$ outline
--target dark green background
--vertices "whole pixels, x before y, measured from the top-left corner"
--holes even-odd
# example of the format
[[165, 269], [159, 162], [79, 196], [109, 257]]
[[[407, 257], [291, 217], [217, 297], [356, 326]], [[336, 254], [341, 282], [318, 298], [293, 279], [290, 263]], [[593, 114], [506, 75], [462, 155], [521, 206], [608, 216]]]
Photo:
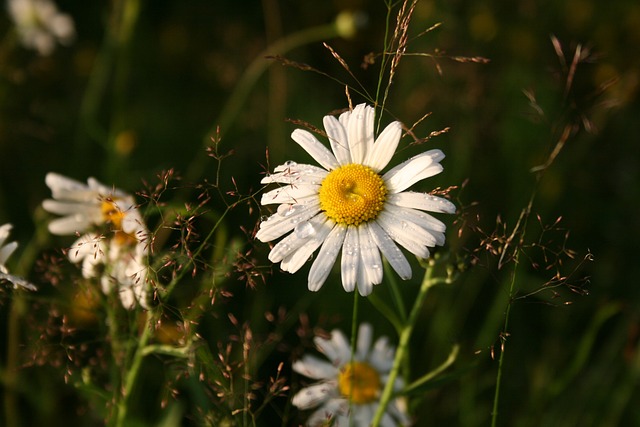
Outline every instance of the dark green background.
[[[424, 1], [418, 3], [409, 33], [416, 35], [439, 21], [443, 26], [411, 42], [408, 51], [491, 59], [488, 64], [464, 63], [445, 58], [407, 57], [401, 61], [387, 106], [392, 114], [409, 126], [428, 112], [434, 113], [415, 129], [421, 137], [448, 126], [452, 130], [421, 147], [404, 150], [393, 162], [423, 149], [437, 147], [446, 153], [444, 173], [417, 186], [423, 190], [469, 182], [456, 195], [467, 219], [490, 235], [499, 216], [510, 232], [535, 187], [535, 176], [529, 169], [544, 162], [567, 122], [579, 125], [539, 184], [526, 238], [537, 241], [537, 215], [548, 226], [561, 216], [560, 228], [571, 231], [566, 246], [576, 251], [576, 261], [566, 260], [562, 270], [575, 283], [589, 275], [588, 295], [560, 287], [556, 298], [549, 289], [514, 301], [507, 336], [499, 426], [639, 426], [640, 322], [637, 250], [639, 231], [640, 6], [634, 1]], [[118, 2], [65, 0], [57, 4], [76, 21], [77, 40], [45, 59], [4, 41], [0, 66], [0, 223], [14, 223], [12, 237], [26, 247], [44, 216], [37, 211], [42, 199], [50, 196], [43, 175], [52, 170], [84, 181], [89, 175], [134, 193], [161, 170], [172, 168], [187, 178], [195, 162], [206, 158], [203, 144], [245, 69], [273, 41], [308, 28], [330, 23], [342, 9], [362, 10], [369, 22], [353, 39], [327, 39], [370, 93], [378, 82], [378, 67], [360, 68], [364, 55], [382, 50], [386, 9], [382, 1], [143, 1], [129, 40], [117, 47], [105, 45]], [[423, 393], [415, 411], [419, 426], [489, 426], [497, 368], [500, 338], [513, 263], [498, 271], [495, 258], [479, 250], [479, 265], [469, 267], [455, 283], [432, 290], [411, 349], [415, 376], [428, 371], [444, 360], [454, 342], [461, 344], [455, 378]], [[311, 161], [288, 136], [295, 126], [284, 119], [300, 119], [319, 127], [324, 114], [347, 106], [343, 86], [321, 75], [274, 63], [251, 91], [238, 116], [224, 132], [220, 151], [235, 150], [222, 166], [222, 190], [233, 190], [232, 176], [243, 194], [258, 189], [269, 146], [270, 169], [286, 160]], [[231, 328], [224, 313], [231, 312], [263, 334], [268, 328], [262, 313], [284, 306], [297, 311], [300, 299], [313, 322], [350, 329], [352, 296], [343, 292], [335, 274], [319, 293], [308, 296], [305, 267], [296, 275], [281, 274], [276, 266], [266, 282], [251, 290], [233, 276], [225, 285], [234, 293], [202, 327], [212, 343]], [[57, 425], [101, 425], [86, 398], [62, 381], [64, 366], [26, 366], [20, 373], [20, 402], [26, 425]], [[319, 41], [287, 52], [286, 58], [308, 64], [351, 85], [355, 83]], [[515, 287], [519, 296], [539, 290], [555, 270], [546, 271], [535, 247], [528, 253], [543, 266], [533, 269], [527, 255], [521, 257]], [[468, 265], [482, 236], [468, 228], [458, 237], [461, 222], [449, 217], [449, 248]], [[551, 43], [552, 34], [562, 43], [569, 64], [578, 44], [592, 53], [589, 61], [579, 65], [570, 91], [565, 95], [566, 74]], [[104, 76], [91, 127], [82, 116], [82, 103], [100, 60]], [[260, 217], [243, 205], [224, 224], [230, 236], [247, 240], [240, 227], [251, 230]], [[140, 425], [153, 425], [162, 414], [156, 395], [138, 395]], [[35, 264], [20, 260], [20, 250], [10, 265], [42, 287], [44, 296], [53, 293]], [[360, 315], [396, 341], [391, 325], [363, 299]], [[272, 350], [258, 375], [268, 379], [279, 360], [290, 366], [291, 352]], [[7, 315], [11, 302], [11, 290], [0, 293], [0, 348], [5, 348]], [[114, 138], [124, 132], [133, 138], [133, 151], [123, 156], [112, 149]], [[208, 159], [203, 174], [181, 182], [183, 186], [215, 179], [215, 161]], [[258, 425], [273, 425], [287, 399], [279, 398]], [[403, 286], [408, 303], [415, 295], [421, 272], [414, 268], [416, 278]], [[267, 245], [259, 245], [250, 256], [266, 267]], [[563, 230], [548, 235], [550, 247], [563, 246]], [[545, 115], [536, 115], [524, 92], [533, 93]], [[46, 297], [28, 295], [27, 300], [46, 312]], [[164, 366], [151, 363], [148, 370], [150, 385]], [[5, 15], [0, 20], [2, 35], [12, 30]], [[25, 347], [35, 337], [24, 324]], [[220, 212], [225, 207], [214, 198], [210, 209]], [[300, 345], [291, 331], [286, 338], [292, 347]], [[612, 78], [616, 82], [601, 94], [600, 87]], [[577, 265], [590, 251], [595, 261]], [[181, 397], [192, 408], [197, 406], [185, 392]], [[36, 260], [54, 251], [41, 247]], [[52, 245], [70, 244], [70, 239], [54, 239]], [[299, 419], [294, 413], [285, 423], [293, 426]], [[366, 101], [352, 91], [354, 104]], [[584, 130], [585, 119], [594, 127]]]

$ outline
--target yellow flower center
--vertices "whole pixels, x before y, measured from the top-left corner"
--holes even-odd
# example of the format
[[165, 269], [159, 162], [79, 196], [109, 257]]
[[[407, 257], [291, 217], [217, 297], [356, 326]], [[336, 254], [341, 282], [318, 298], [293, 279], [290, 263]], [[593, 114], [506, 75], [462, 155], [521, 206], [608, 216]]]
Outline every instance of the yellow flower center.
[[101, 204], [101, 211], [104, 222], [111, 225], [115, 235], [114, 237], [116, 242], [121, 245], [127, 245], [125, 244], [135, 245], [138, 241], [137, 237], [125, 232], [122, 228], [125, 212], [121, 210], [114, 200], [110, 198], [105, 198]]
[[104, 222], [112, 225], [114, 229], [121, 230], [122, 228], [122, 224], [125, 214], [118, 206], [114, 200], [110, 198], [105, 198], [101, 204], [101, 211]]
[[339, 375], [338, 380], [339, 390], [342, 396], [349, 399], [355, 404], [365, 404], [370, 403], [378, 399], [381, 388], [381, 383], [379, 374], [372, 366], [364, 362], [354, 362], [346, 365]]
[[340, 224], [351, 225], [356, 225], [375, 219], [384, 206], [387, 190], [383, 179], [369, 167], [359, 164], [347, 164], [332, 171], [323, 179], [319, 192], [319, 196], [321, 208], [329, 218]]

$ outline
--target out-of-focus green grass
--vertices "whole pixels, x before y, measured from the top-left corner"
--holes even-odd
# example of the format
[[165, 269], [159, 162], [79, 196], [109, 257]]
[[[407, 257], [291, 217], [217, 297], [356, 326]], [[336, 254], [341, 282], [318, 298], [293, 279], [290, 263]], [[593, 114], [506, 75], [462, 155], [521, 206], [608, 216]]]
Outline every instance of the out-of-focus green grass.
[[[640, 208], [639, 161], [640, 6], [633, 1], [570, 0], [562, 2], [420, 1], [410, 29], [414, 36], [439, 21], [443, 26], [411, 42], [409, 51], [490, 58], [489, 64], [461, 63], [443, 58], [405, 57], [401, 63], [388, 104], [391, 113], [409, 125], [428, 112], [434, 113], [415, 129], [421, 135], [450, 126], [451, 130], [427, 143], [446, 152], [444, 173], [424, 184], [424, 190], [469, 182], [459, 194], [464, 204], [483, 230], [493, 232], [498, 215], [511, 228], [528, 201], [536, 180], [530, 169], [544, 161], [557, 141], [561, 125], [582, 114], [593, 123], [594, 132], [580, 131], [569, 140], [538, 186], [528, 237], [535, 238], [537, 213], [546, 225], [562, 217], [560, 226], [571, 232], [566, 246], [576, 250], [576, 263], [567, 262], [566, 274], [590, 251], [596, 260], [583, 265], [574, 278], [591, 275], [587, 296], [560, 288], [557, 298], [547, 291], [514, 300], [505, 342], [505, 362], [498, 426], [616, 426], [640, 424], [638, 378], [640, 374], [638, 266], [635, 247], [640, 234], [637, 213]], [[13, 237], [26, 247], [43, 216], [35, 213], [42, 199], [50, 195], [43, 182], [46, 172], [55, 171], [83, 180], [89, 175], [134, 193], [163, 169], [173, 168], [185, 177], [195, 158], [204, 157], [203, 139], [213, 126], [244, 70], [271, 41], [307, 28], [331, 22], [342, 9], [361, 9], [369, 15], [369, 25], [351, 40], [327, 40], [369, 90], [374, 91], [378, 75], [374, 65], [368, 72], [360, 68], [363, 56], [382, 47], [385, 8], [381, 1], [316, 2], [145, 1], [128, 43], [104, 56], [103, 40], [109, 28], [110, 2], [64, 1], [59, 6], [74, 17], [78, 34], [77, 42], [45, 59], [16, 48], [4, 53], [0, 71], [0, 223], [14, 223]], [[462, 346], [451, 380], [425, 392], [414, 409], [420, 425], [487, 426], [490, 420], [509, 279], [514, 263], [498, 271], [495, 260], [481, 256], [482, 264], [468, 269], [455, 283], [433, 289], [412, 344], [412, 362], [417, 376], [442, 362], [455, 342]], [[233, 190], [232, 177], [243, 194], [258, 189], [269, 146], [270, 168], [288, 159], [310, 160], [288, 136], [296, 126], [283, 119], [301, 119], [320, 127], [323, 114], [347, 106], [343, 87], [322, 76], [275, 63], [254, 88], [236, 120], [222, 135], [221, 151], [235, 150], [222, 164], [221, 188]], [[225, 311], [250, 324], [256, 335], [271, 330], [263, 314], [283, 308], [308, 313], [312, 327], [317, 321], [349, 331], [352, 297], [342, 291], [335, 274], [319, 293], [310, 295], [306, 288], [306, 267], [296, 275], [281, 274], [276, 266], [266, 282], [251, 290], [233, 276], [226, 285], [235, 294], [200, 325], [202, 335], [214, 342], [231, 330]], [[99, 425], [100, 409], [87, 405], [87, 397], [63, 381], [64, 366], [32, 366], [20, 370], [19, 403], [24, 425]], [[320, 43], [290, 51], [286, 56], [354, 84]], [[565, 95], [563, 69], [551, 42], [552, 34], [563, 44], [569, 62], [578, 43], [594, 53], [594, 62], [579, 65], [571, 91]], [[281, 360], [290, 375], [291, 349], [300, 347], [292, 327], [285, 332], [285, 348], [268, 348], [259, 374], [267, 379]], [[107, 61], [107, 78], [88, 127], [81, 108], [98, 61]], [[515, 286], [519, 296], [538, 290], [554, 271], [536, 271], [521, 257]], [[240, 227], [252, 229], [260, 214], [241, 207], [224, 223], [230, 238], [246, 238]], [[157, 393], [136, 394], [136, 414], [153, 426], [162, 411]], [[462, 255], [477, 247], [479, 236], [466, 230], [459, 239], [452, 218], [446, 218], [451, 233], [447, 245]], [[24, 296], [26, 305], [46, 306], [47, 287], [34, 264], [16, 264], [18, 269], [43, 288], [43, 292]], [[207, 395], [187, 381], [179, 398], [186, 412], [207, 405]], [[0, 362], [4, 367], [8, 309], [12, 295], [4, 289], [0, 297]], [[162, 388], [163, 361], [151, 360], [144, 369], [146, 391]], [[395, 339], [392, 327], [366, 301], [361, 304], [361, 316]], [[272, 425], [287, 401], [280, 397], [265, 414], [261, 425]], [[403, 285], [407, 301], [415, 295], [419, 277]], [[545, 115], [535, 114], [524, 92], [534, 94]], [[28, 325], [22, 325], [25, 347], [37, 338]], [[263, 265], [267, 265], [265, 244], [251, 254]], [[203, 179], [215, 180], [215, 161], [209, 160]], [[600, 86], [613, 77], [618, 80], [603, 95], [595, 96]], [[220, 213], [224, 207], [214, 199], [210, 208]], [[0, 22], [3, 34], [10, 30], [5, 16]], [[64, 239], [50, 239], [49, 245], [70, 244]], [[553, 237], [559, 245], [565, 233]], [[353, 93], [354, 103], [365, 101]]]

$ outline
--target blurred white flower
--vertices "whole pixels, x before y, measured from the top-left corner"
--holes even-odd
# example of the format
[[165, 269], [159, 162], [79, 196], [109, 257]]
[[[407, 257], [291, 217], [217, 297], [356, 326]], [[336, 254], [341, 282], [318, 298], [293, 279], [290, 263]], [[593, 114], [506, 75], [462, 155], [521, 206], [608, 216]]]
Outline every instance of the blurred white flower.
[[390, 124], [374, 139], [374, 108], [362, 103], [339, 117], [324, 116], [324, 125], [331, 147], [331, 151], [307, 130], [297, 129], [290, 136], [323, 167], [289, 162], [275, 168], [275, 173], [262, 179], [261, 183], [280, 183], [285, 185], [262, 195], [261, 204], [278, 204], [277, 212], [261, 223], [256, 236], [260, 241], [269, 242], [288, 234], [274, 246], [268, 257], [274, 263], [280, 262], [283, 270], [293, 273], [302, 267], [315, 251], [320, 248], [311, 267], [308, 278], [308, 288], [314, 292], [321, 288], [341, 252], [342, 285], [346, 291], [353, 291], [357, 287], [361, 295], [369, 295], [374, 285], [381, 283], [383, 274], [381, 253], [402, 279], [409, 279], [412, 273], [409, 263], [396, 242], [419, 258], [429, 258], [429, 247], [445, 244], [445, 224], [424, 211], [454, 213], [456, 207], [448, 200], [425, 193], [404, 191], [417, 182], [440, 173], [443, 169], [439, 162], [445, 157], [439, 149], [431, 150], [417, 155], [382, 174], [395, 152], [402, 134], [402, 125], [397, 121]]
[[12, 242], [5, 244], [12, 226], [11, 224], [5, 224], [0, 227], [0, 280], [5, 280], [11, 282], [15, 288], [19, 286], [32, 291], [38, 290], [34, 285], [22, 278], [14, 275], [11, 275], [5, 265], [7, 260], [18, 246], [17, 242]]
[[[318, 408], [310, 415], [306, 425], [311, 427], [329, 425], [336, 427], [369, 427], [379, 404], [380, 395], [388, 379], [395, 355], [395, 348], [390, 346], [386, 337], [380, 337], [371, 347], [372, 327], [366, 323], [360, 325], [357, 339], [356, 352], [352, 355], [349, 341], [340, 330], [332, 330], [330, 340], [316, 337], [314, 341], [318, 349], [328, 358], [329, 362], [311, 355], [304, 355], [302, 359], [293, 363], [293, 370], [303, 375], [319, 381], [299, 391], [293, 398], [292, 404], [301, 409]], [[409, 422], [403, 399], [396, 399], [389, 402], [381, 421], [381, 426], [386, 427], [407, 426]], [[393, 388], [400, 390], [403, 382], [397, 378]]]
[[132, 309], [139, 303], [143, 308], [148, 308], [149, 288], [147, 277], [148, 269], [146, 261], [150, 253], [149, 233], [132, 196], [118, 189], [107, 187], [93, 178], [88, 178], [87, 185], [55, 173], [48, 173], [45, 180], [52, 192], [53, 199], [43, 200], [43, 206], [45, 210], [64, 217], [50, 221], [49, 228], [51, 233], [61, 235], [83, 234], [69, 249], [68, 256], [73, 263], [81, 263], [82, 275], [86, 278], [100, 278], [102, 290], [107, 294], [116, 289], [125, 308]]
[[22, 44], [27, 48], [36, 50], [41, 55], [45, 56], [51, 54], [55, 48], [56, 41], [65, 46], [75, 39], [75, 30], [73, 20], [69, 15], [59, 12], [55, 4], [50, 0], [8, 0], [8, 10], [16, 26], [16, 30]]

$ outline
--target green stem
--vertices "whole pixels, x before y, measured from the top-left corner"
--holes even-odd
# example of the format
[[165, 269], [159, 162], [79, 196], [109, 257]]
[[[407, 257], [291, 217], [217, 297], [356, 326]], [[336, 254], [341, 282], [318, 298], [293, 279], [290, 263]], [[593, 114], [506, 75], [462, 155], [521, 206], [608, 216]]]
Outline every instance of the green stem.
[[432, 259], [428, 265], [417, 297], [409, 315], [408, 320], [400, 334], [399, 344], [390, 373], [381, 397], [380, 403], [373, 418], [372, 427], [378, 427], [387, 406], [393, 397], [394, 391], [394, 385], [403, 361], [408, 354], [409, 342], [413, 329], [417, 321], [428, 291], [433, 285], [446, 282], [444, 278], [433, 278], [434, 262]]
[[[517, 268], [519, 264], [519, 256], [520, 252], [519, 247], [516, 247], [513, 261], [514, 263], [514, 269], [511, 278], [509, 290], [509, 300], [505, 312], [505, 319], [502, 332], [500, 336], [501, 344], [500, 355], [498, 363], [498, 370], [496, 378], [496, 385], [493, 404], [492, 413], [491, 427], [496, 427], [500, 394], [502, 375], [507, 333], [509, 322], [510, 314], [516, 279]], [[518, 230], [522, 230], [519, 240], [520, 242], [524, 241], [528, 220], [535, 199], [536, 189], [534, 188], [526, 208], [521, 214], [516, 224], [512, 233], [509, 237], [507, 242], [503, 248], [503, 257], [506, 255], [509, 245], [515, 240]], [[535, 184], [539, 184], [542, 175], [539, 175]], [[501, 256], [500, 262], [503, 261]]]
[[[493, 403], [492, 414], [491, 427], [496, 427], [497, 423], [497, 419], [502, 376], [503, 370], [503, 364], [505, 351], [505, 341], [506, 339], [505, 334], [508, 329], [511, 306], [511, 298], [515, 285], [516, 273], [514, 269], [509, 291], [509, 301], [506, 308], [505, 315], [505, 319], [503, 329], [503, 333], [500, 335], [501, 339], [501, 349], [498, 364], [498, 370], [496, 380], [496, 384]], [[517, 254], [515, 261], [517, 267]]]
[[116, 423], [116, 427], [124, 427], [129, 409], [129, 400], [139, 375], [143, 359], [148, 354], [147, 345], [152, 335], [155, 324], [155, 315], [148, 311], [146, 314], [146, 323], [142, 333], [139, 339], [137, 348], [132, 360], [131, 365], [126, 375], [122, 390], [122, 395], [118, 406]]

